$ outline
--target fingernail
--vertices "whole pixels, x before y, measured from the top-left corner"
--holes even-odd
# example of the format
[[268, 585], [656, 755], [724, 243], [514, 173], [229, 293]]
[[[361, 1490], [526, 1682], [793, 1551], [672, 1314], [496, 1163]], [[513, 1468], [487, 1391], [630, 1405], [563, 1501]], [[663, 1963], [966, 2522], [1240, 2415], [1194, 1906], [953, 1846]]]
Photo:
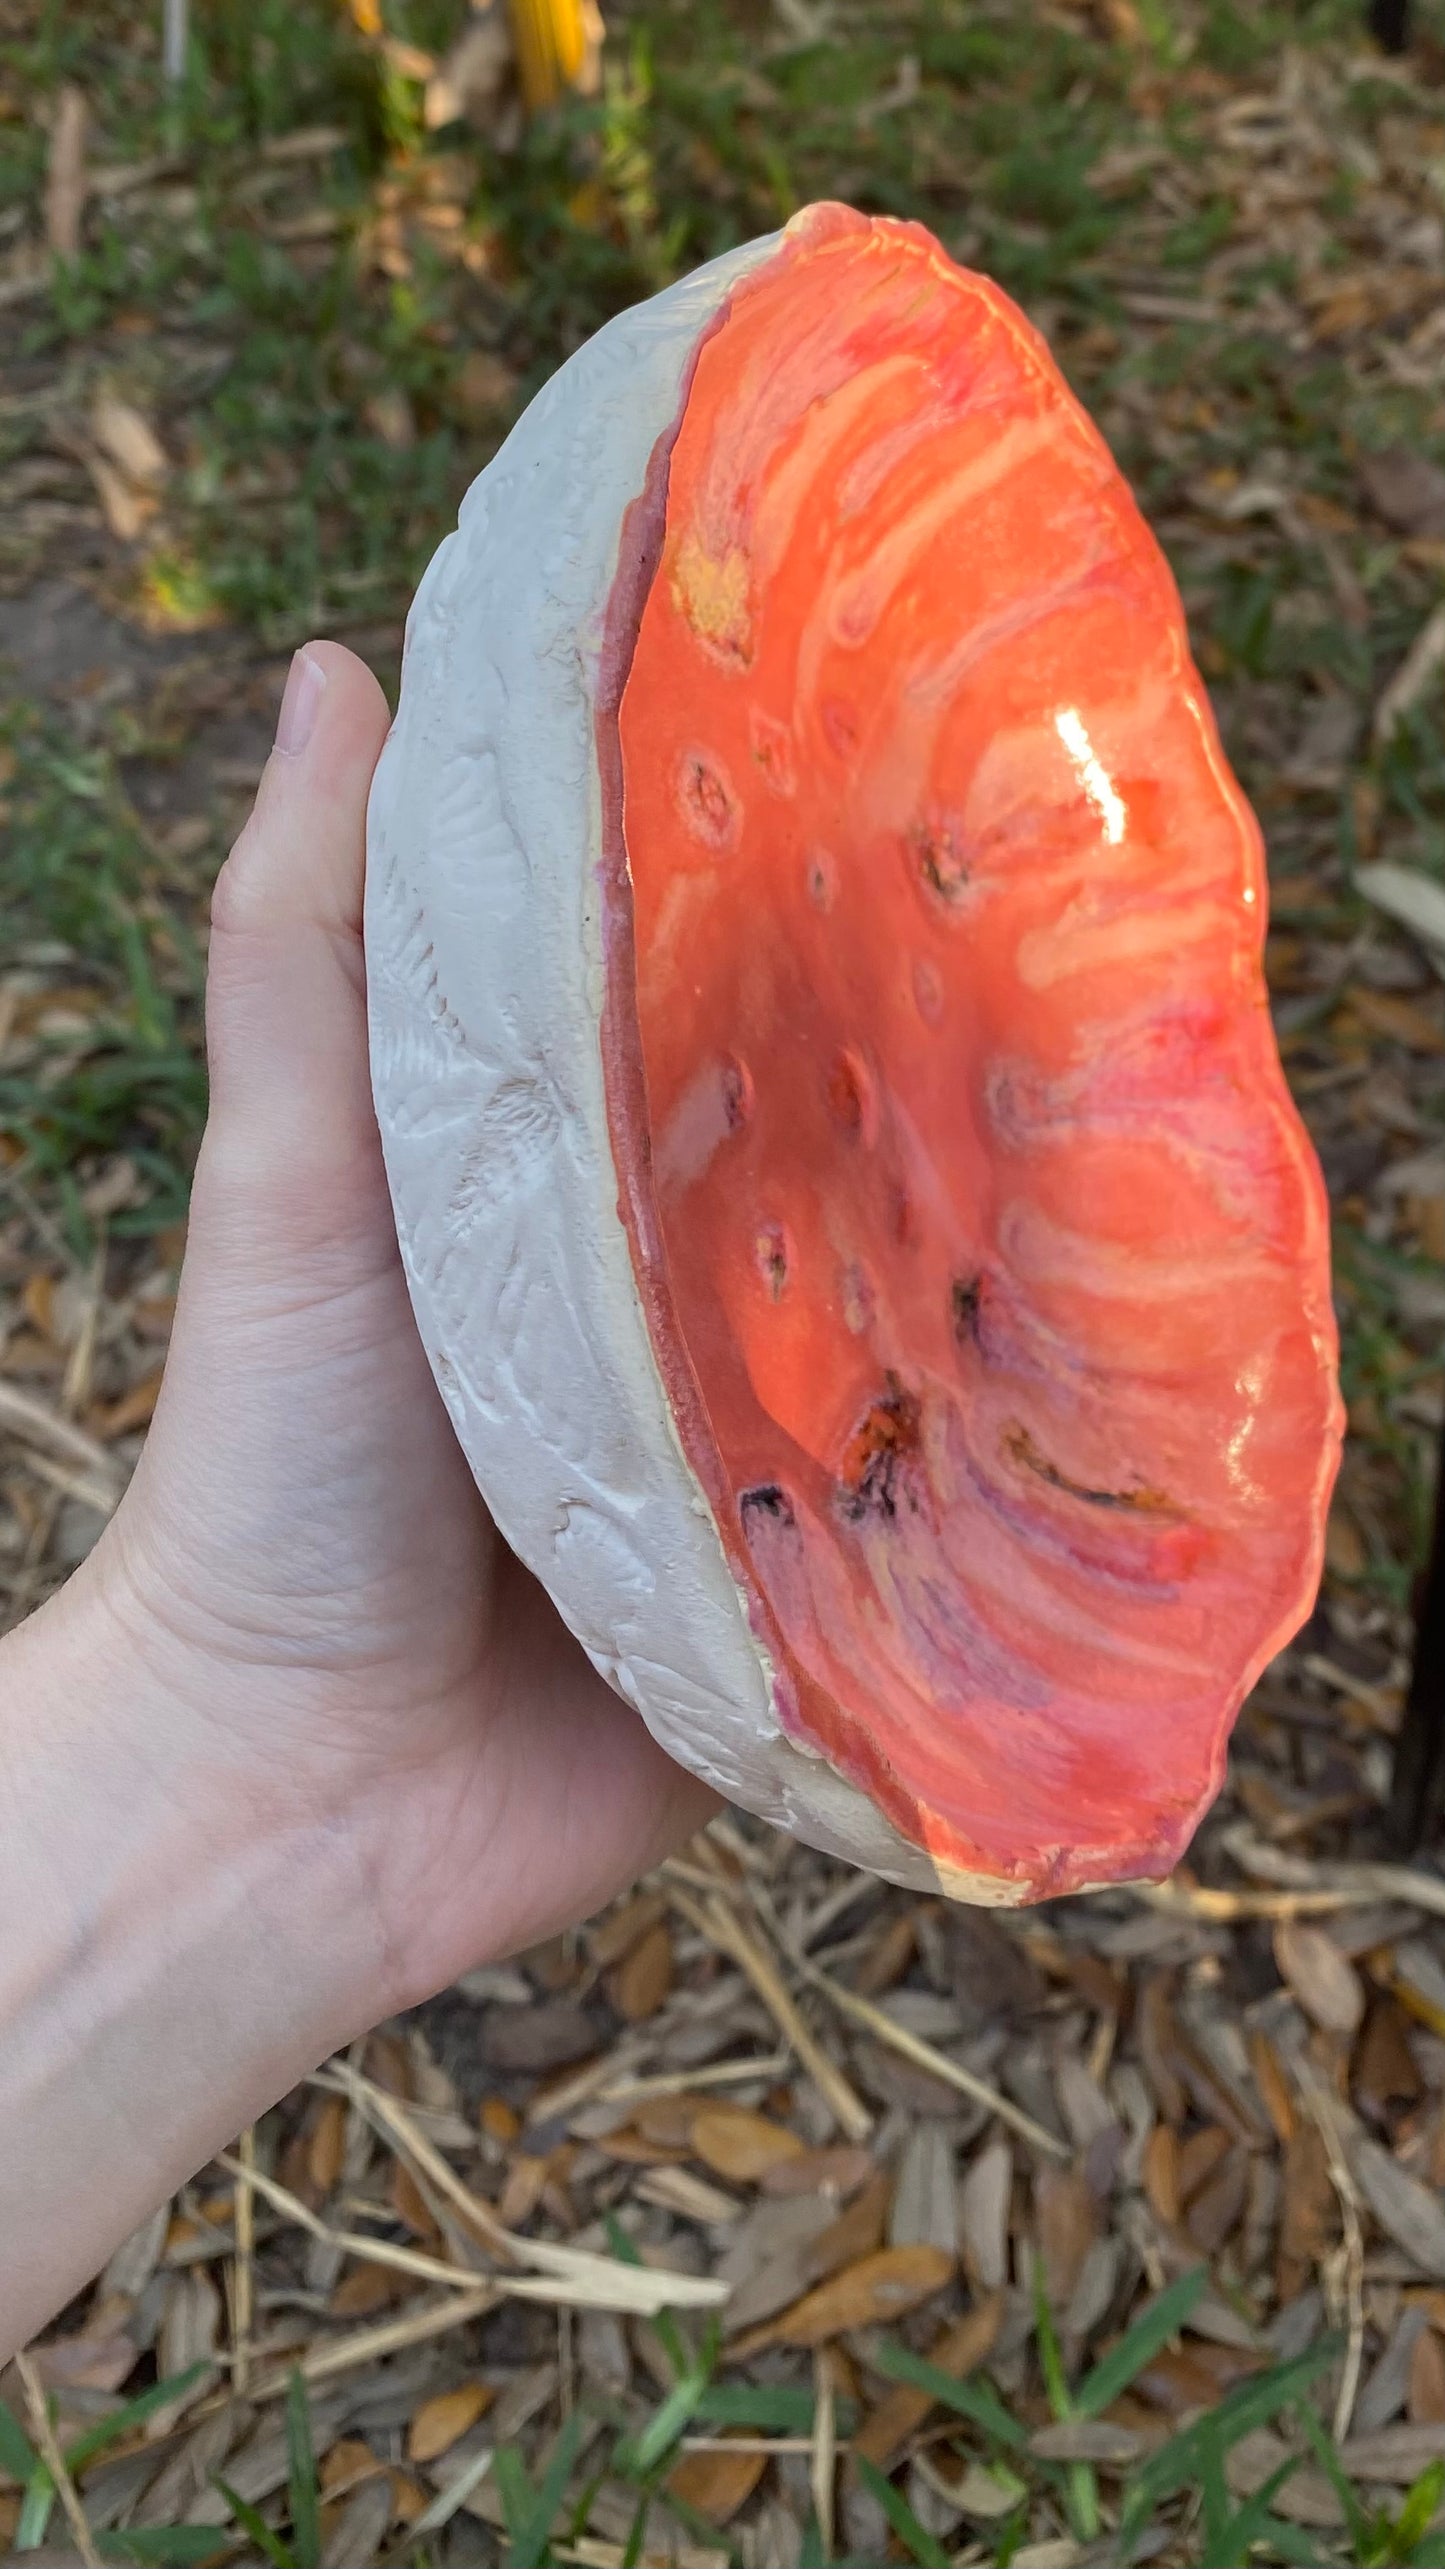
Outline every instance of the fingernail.
[[280, 754], [295, 757], [303, 751], [312, 734], [326, 680], [325, 669], [302, 648], [293, 655], [278, 717], [274, 747]]

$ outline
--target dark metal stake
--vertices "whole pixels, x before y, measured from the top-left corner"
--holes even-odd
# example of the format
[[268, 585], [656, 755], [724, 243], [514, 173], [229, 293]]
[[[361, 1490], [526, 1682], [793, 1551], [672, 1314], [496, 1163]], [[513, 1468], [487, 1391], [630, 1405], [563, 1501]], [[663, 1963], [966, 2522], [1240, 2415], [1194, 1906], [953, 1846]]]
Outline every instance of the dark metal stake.
[[1435, 1834], [1445, 1813], [1445, 1433], [1442, 1429], [1440, 1470], [1437, 1480], [1432, 1548], [1419, 1590], [1412, 1678], [1396, 1749], [1391, 1797], [1385, 1827], [1392, 1847], [1401, 1854], [1417, 1851]]
[[1383, 50], [1394, 55], [1405, 53], [1409, 40], [1409, 0], [1369, 0], [1367, 16], [1370, 33]]

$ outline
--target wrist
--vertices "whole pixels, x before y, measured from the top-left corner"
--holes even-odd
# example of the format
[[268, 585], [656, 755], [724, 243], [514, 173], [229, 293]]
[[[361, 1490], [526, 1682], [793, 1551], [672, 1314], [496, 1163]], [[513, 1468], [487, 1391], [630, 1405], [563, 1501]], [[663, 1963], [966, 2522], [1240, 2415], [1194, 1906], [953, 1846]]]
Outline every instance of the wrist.
[[0, 1894], [0, 2354], [39, 2325], [155, 2205], [322, 2058], [383, 2012], [361, 1869], [349, 1831], [263, 1796], [188, 1696], [187, 1672], [177, 1659], [159, 1673], [110, 1592], [98, 1561], [0, 1645], [0, 1754], [6, 1827]]

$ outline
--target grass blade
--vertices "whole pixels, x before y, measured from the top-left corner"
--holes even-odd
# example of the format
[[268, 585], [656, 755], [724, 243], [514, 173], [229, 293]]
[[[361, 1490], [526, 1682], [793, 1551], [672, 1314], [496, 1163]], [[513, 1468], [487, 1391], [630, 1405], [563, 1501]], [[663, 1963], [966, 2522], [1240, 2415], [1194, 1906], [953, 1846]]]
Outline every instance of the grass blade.
[[810, 2510], [804, 2531], [799, 2556], [799, 2569], [828, 2569], [823, 2546], [821, 2532], [815, 2511]]
[[649, 2493], [644, 2493], [640, 2499], [629, 2532], [621, 2569], [636, 2569], [642, 2554], [651, 2502]]
[[1267, 2542], [1270, 2548], [1266, 2555], [1291, 2565], [1289, 2569], [1330, 2569], [1329, 2559], [1315, 2548], [1304, 2527], [1270, 2514], [1262, 2520], [1255, 2535], [1256, 2543]]
[[212, 2476], [212, 2484], [224, 2499], [236, 2522], [255, 2546], [272, 2565], [272, 2569], [297, 2569], [292, 2552], [266, 2522], [257, 2509], [242, 2497], [219, 2474]]
[[891, 2340], [877, 2349], [874, 2366], [887, 2377], [926, 2391], [935, 2402], [967, 2418], [994, 2442], [1017, 2451], [1028, 2445], [1028, 2432], [1014, 2420], [985, 2379], [959, 2380]]
[[[1271, 2512], [1275, 2496], [1300, 2466], [1302, 2457], [1292, 2455], [1276, 2468], [1233, 2516], [1228, 2528], [1231, 2558], [1248, 2561], [1252, 2548], [1268, 2537], [1272, 2538], [1276, 2521]], [[1308, 2555], [1312, 2561], [1315, 2556], [1312, 2549]]]
[[1200, 2454], [1199, 2483], [1206, 2558], [1219, 2569], [1233, 2569], [1241, 2556], [1231, 2538], [1231, 2503], [1223, 2466], [1223, 2450], [1209, 2420], [1205, 2418], [1200, 2427]]
[[293, 2369], [288, 2383], [286, 2402], [286, 2432], [288, 2455], [288, 2489], [294, 2558], [298, 2569], [319, 2569], [321, 2546], [319, 2496], [307, 2390], [301, 2371]]
[[810, 2386], [741, 2384], [709, 2385], [700, 2395], [694, 2413], [699, 2424], [739, 2427], [787, 2435], [811, 2435], [814, 2421], [814, 2393]]
[[604, 2225], [611, 2253], [621, 2262], [636, 2267], [641, 2267], [642, 2259], [634, 2243], [614, 2211], [610, 2210], [605, 2214]]
[[1445, 2461], [1437, 2460], [1423, 2470], [1408, 2491], [1392, 2532], [1397, 2557], [1415, 2564], [1420, 2556], [1419, 2548], [1445, 2493]]
[[203, 2359], [179, 2373], [149, 2387], [75, 2438], [65, 2449], [66, 2464], [73, 2475], [83, 2469], [87, 2463], [130, 2433], [134, 2428], [178, 2398], [214, 2369]]
[[1344, 2471], [1331, 2438], [1317, 2415], [1305, 2401], [1296, 2404], [1295, 2414], [1313, 2454], [1339, 2499], [1357, 2556], [1365, 2557], [1370, 2531], [1368, 2520]]
[[[1035, 2259], [1033, 2278], [1035, 2332], [1046, 2391], [1054, 2417], [1063, 2421], [1076, 2412], [1047, 2295], [1042, 2259]], [[1097, 2539], [1101, 2524], [1097, 2477], [1092, 2464], [1083, 2459], [1066, 2464], [1064, 2475], [1065, 2500], [1073, 2532], [1085, 2545]]]
[[1173, 2338], [1191, 2314], [1208, 2280], [1207, 2267], [1200, 2265], [1167, 2286], [1143, 2310], [1116, 2345], [1089, 2371], [1073, 2396], [1076, 2413], [1091, 2417], [1099, 2417]]
[[181, 2525], [169, 2527], [137, 2527], [97, 2534], [96, 2546], [103, 2557], [133, 2562], [167, 2564], [197, 2564], [216, 2559], [234, 2548], [230, 2536], [216, 2527]]
[[1291, 2361], [1234, 2386], [1207, 2419], [1180, 2430], [1149, 2461], [1129, 2484], [1120, 2530], [1121, 2547], [1125, 2548], [1149, 2521], [1154, 2510], [1166, 2498], [1200, 2478], [1207, 2436], [1216, 2436], [1221, 2454], [1295, 2400], [1334, 2358], [1338, 2342], [1331, 2336]]
[[523, 2538], [535, 2508], [537, 2495], [518, 2453], [513, 2446], [500, 2446], [495, 2453], [493, 2471], [509, 2540], [515, 2544]]
[[863, 2484], [881, 2508], [894, 2532], [920, 2569], [950, 2569], [949, 2555], [940, 2542], [923, 2527], [903, 2496], [865, 2456], [856, 2456], [856, 2467]]
[[56, 2499], [56, 2491], [48, 2469], [42, 2463], [25, 2485], [20, 2514], [13, 2541], [13, 2548], [17, 2553], [39, 2549], [44, 2540]]
[[1073, 2408], [1060, 2348], [1048, 2300], [1041, 2257], [1034, 2259], [1033, 2293], [1035, 2332], [1045, 2389], [1054, 2419], [1063, 2420], [1071, 2416]]
[[705, 2377], [695, 2370], [679, 2379], [635, 2437], [625, 2440], [618, 2448], [617, 2467], [632, 2479], [648, 2477], [667, 2455], [694, 2416], [705, 2387]]
[[562, 2503], [563, 2494], [588, 2424], [586, 2413], [579, 2407], [572, 2410], [559, 2429], [526, 2526], [513, 2540], [508, 2569], [541, 2569], [549, 2550], [551, 2532]]
[[43, 2468], [40, 2458], [8, 2405], [0, 2399], [0, 2469], [17, 2482], [24, 2485]]

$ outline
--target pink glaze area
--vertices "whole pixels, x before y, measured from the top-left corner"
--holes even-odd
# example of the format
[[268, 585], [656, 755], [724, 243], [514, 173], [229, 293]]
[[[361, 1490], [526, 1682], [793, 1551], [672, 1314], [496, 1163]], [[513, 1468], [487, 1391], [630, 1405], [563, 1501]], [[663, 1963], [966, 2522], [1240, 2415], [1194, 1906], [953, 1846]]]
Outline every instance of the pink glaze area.
[[1265, 882], [1257, 826], [1224, 762], [1167, 568], [1111, 458], [1026, 321], [990, 282], [956, 269], [922, 229], [816, 207], [739, 288], [699, 348], [682, 410], [625, 532], [598, 731], [608, 825], [606, 1066], [609, 1113], [638, 1285], [679, 1430], [774, 1668], [779, 1717], [941, 1863], [1032, 1897], [1169, 1869], [1218, 1781], [1228, 1727], [1249, 1683], [1310, 1609], [1340, 1437], [1323, 1187], [1277, 1063], [1261, 974]]

